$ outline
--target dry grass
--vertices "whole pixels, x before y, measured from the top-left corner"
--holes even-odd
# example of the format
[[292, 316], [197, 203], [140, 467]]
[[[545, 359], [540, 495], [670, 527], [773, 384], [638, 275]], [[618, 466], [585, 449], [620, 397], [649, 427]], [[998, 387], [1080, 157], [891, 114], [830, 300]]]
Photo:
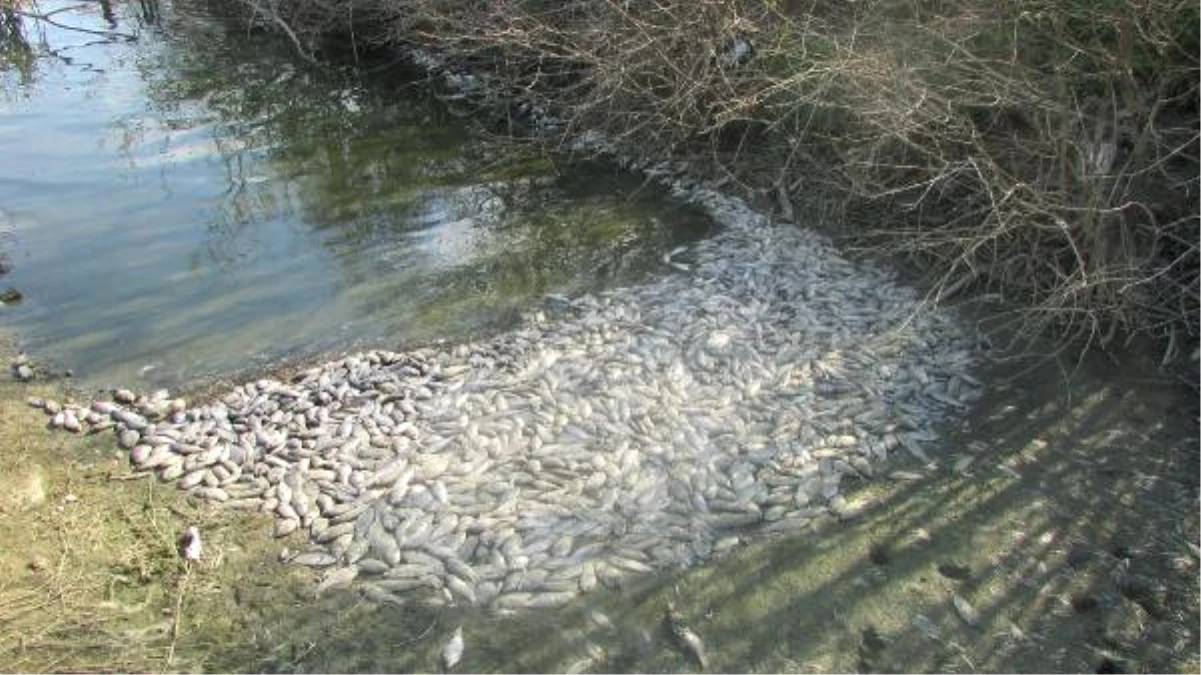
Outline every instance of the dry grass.
[[[1188, 352], [1201, 320], [1198, 280], [1198, 7], [1187, 0], [986, 2], [980, 0], [928, 3], [882, 0], [855, 3], [649, 0], [510, 1], [481, 3], [460, 0], [245, 0], [309, 51], [319, 36], [345, 36], [354, 45], [401, 45], [434, 49], [451, 59], [451, 69], [469, 69], [483, 76], [475, 102], [508, 114], [520, 102], [555, 110], [569, 120], [567, 131], [600, 128], [638, 155], [688, 157], [782, 210], [836, 221], [866, 249], [909, 257], [931, 276], [933, 300], [948, 300], [966, 290], [1000, 294], [1021, 309], [1013, 314], [1017, 337], [1057, 334], [1062, 344], [1107, 344], [1141, 334], [1162, 340], [1165, 362]], [[736, 56], [742, 43], [755, 47], [747, 59]]]
[[[63, 396], [56, 385], [21, 385], [6, 379], [0, 383], [0, 445], [4, 471], [0, 473], [0, 638], [0, 670], [11, 672], [155, 672], [200, 669], [208, 657], [206, 647], [231, 631], [224, 614], [229, 583], [257, 558], [270, 540], [263, 535], [264, 525], [251, 518], [230, 516], [189, 502], [182, 493], [151, 478], [129, 479], [127, 462], [109, 435], [81, 438], [47, 432], [43, 415], [24, 404], [26, 395]], [[185, 568], [176, 551], [176, 538], [189, 524], [198, 524], [208, 537], [207, 553], [184, 590]], [[170, 659], [174, 607], [182, 599], [183, 611], [175, 659]]]

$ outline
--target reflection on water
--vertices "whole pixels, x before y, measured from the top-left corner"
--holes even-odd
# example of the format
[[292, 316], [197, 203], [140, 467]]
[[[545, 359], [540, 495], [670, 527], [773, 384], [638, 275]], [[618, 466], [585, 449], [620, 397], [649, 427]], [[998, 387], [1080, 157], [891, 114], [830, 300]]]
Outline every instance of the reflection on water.
[[368, 343], [391, 346], [457, 335], [498, 325], [538, 295], [630, 282], [653, 268], [664, 250], [703, 233], [703, 220], [626, 177], [595, 166], [556, 167], [545, 159], [520, 157], [475, 138], [410, 81], [399, 78], [369, 88], [350, 69], [314, 67], [295, 58], [287, 45], [246, 33], [199, 3], [75, 5], [53, 1], [37, 8], [54, 23], [12, 14], [0, 19], [0, 230], [13, 233], [2, 243], [15, 268], [2, 281], [23, 291], [24, 303], [0, 309], [0, 318], [36, 356], [75, 371], [90, 384], [169, 384], [289, 356]]

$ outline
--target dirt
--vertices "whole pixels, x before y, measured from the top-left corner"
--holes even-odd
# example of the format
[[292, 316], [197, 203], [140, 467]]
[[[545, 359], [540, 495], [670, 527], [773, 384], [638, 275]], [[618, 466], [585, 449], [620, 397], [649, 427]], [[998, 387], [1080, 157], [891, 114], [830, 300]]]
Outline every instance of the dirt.
[[[703, 568], [657, 575], [593, 594], [562, 610], [499, 617], [474, 610], [379, 606], [349, 591], [313, 598], [314, 572], [277, 563], [279, 549], [304, 544], [295, 537], [272, 541], [266, 516], [222, 511], [146, 478], [134, 478], [111, 436], [80, 438], [45, 431], [43, 417], [23, 404], [27, 394], [62, 396], [60, 384], [0, 382], [0, 445], [4, 466], [0, 526], [0, 671], [433, 671], [444, 642], [460, 623], [464, 628], [463, 672], [690, 672], [697, 664], [664, 629], [665, 606], [672, 601], [688, 628], [703, 640], [710, 672], [953, 672], [1198, 672], [1198, 451], [1196, 394], [1137, 358], [1120, 366], [1098, 355], [1070, 375], [1045, 362], [997, 365], [981, 376], [988, 391], [929, 452], [935, 466], [903, 454], [850, 488], [848, 519], [829, 518], [808, 533], [741, 546]], [[194, 523], [206, 539], [205, 558], [189, 571], [174, 549], [176, 537]], [[176, 602], [181, 608], [178, 631], [173, 627]], [[613, 626], [597, 625], [599, 611]]]

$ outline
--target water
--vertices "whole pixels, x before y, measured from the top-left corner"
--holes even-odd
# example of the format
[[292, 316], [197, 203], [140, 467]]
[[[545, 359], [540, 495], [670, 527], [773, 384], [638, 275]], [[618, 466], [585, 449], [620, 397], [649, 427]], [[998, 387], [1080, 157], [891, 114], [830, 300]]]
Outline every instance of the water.
[[25, 17], [0, 56], [0, 246], [13, 268], [0, 282], [23, 293], [22, 303], [0, 308], [0, 319], [35, 357], [74, 373], [85, 385], [173, 386], [293, 357], [369, 345], [397, 347], [497, 328], [545, 292], [577, 292], [631, 282], [656, 269], [663, 252], [706, 233], [705, 219], [631, 177], [600, 166], [562, 163], [489, 143], [451, 115], [418, 83], [393, 67], [364, 77], [351, 68], [313, 66], [296, 57], [288, 43], [244, 31], [210, 7], [192, 2], [116, 6], [51, 2], [36, 8], [58, 25]]

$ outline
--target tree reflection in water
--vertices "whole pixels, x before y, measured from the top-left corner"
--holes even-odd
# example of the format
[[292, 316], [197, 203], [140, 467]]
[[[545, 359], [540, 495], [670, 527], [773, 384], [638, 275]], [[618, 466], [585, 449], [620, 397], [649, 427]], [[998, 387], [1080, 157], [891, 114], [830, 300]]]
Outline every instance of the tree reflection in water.
[[[5, 95], [22, 98], [18, 112], [0, 110], [0, 123], [20, 126], [26, 136], [17, 144], [0, 139], [0, 149], [29, 170], [0, 172], [0, 200], [35, 224], [21, 233], [26, 303], [8, 315], [32, 352], [107, 384], [145, 375], [148, 384], [175, 386], [202, 373], [223, 374], [268, 360], [369, 344], [393, 347], [495, 328], [546, 292], [570, 292], [632, 282], [660, 267], [661, 254], [706, 230], [700, 214], [674, 205], [636, 179], [599, 164], [568, 164], [546, 155], [483, 140], [425, 91], [418, 76], [395, 67], [364, 80], [352, 66], [318, 66], [298, 58], [291, 44], [253, 32], [222, 14], [218, 3], [182, 0], [154, 5], [126, 2], [102, 7], [51, 0], [42, 8], [96, 34], [136, 34], [137, 40], [100, 40], [39, 22], [26, 23], [23, 36], [42, 29], [46, 48], [34, 47], [31, 87], [5, 81]], [[74, 59], [49, 66], [52, 52]]]

